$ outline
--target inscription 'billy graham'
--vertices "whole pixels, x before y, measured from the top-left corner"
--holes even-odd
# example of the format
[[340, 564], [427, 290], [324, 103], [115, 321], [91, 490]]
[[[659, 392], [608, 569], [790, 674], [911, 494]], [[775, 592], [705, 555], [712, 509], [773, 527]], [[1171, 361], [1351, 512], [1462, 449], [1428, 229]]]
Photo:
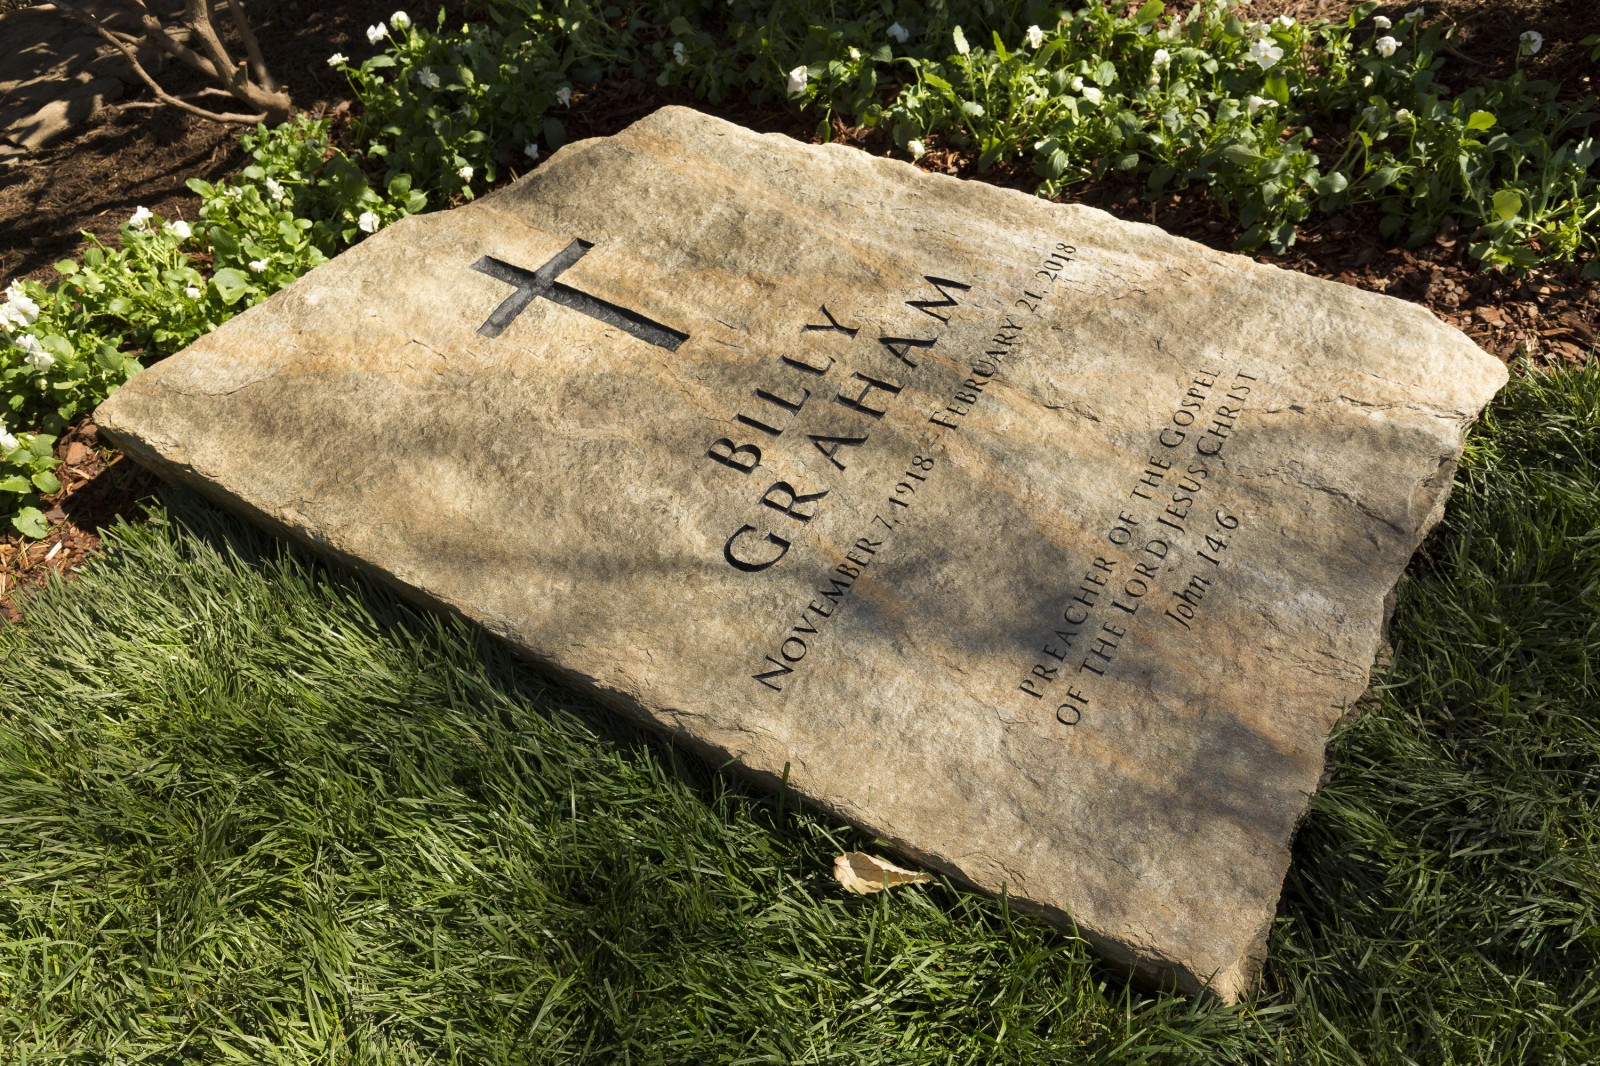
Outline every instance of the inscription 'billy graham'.
[[[737, 442], [729, 436], [712, 441], [706, 458], [747, 477], [760, 466], [764, 448], [791, 429], [799, 432], [839, 473], [845, 471], [852, 450], [866, 445], [876, 422], [883, 418], [907, 384], [906, 372], [918, 370], [923, 352], [935, 347], [941, 334], [935, 326], [932, 336], [880, 335], [866, 356], [874, 363], [870, 372], [840, 366], [835, 375], [837, 357], [816, 349], [777, 357], [786, 379], [770, 388], [755, 388], [753, 396], [765, 406], [755, 407], [756, 414], [737, 412], [733, 420], [760, 435]], [[832, 488], [777, 479], [761, 492], [754, 505], [776, 513], [776, 517], [762, 512], [732, 532], [723, 546], [724, 561], [740, 572], [757, 573], [771, 568], [788, 554], [792, 543], [783, 533], [813, 521]], [[907, 300], [906, 305], [944, 325], [949, 323], [948, 310], [959, 305], [955, 294], [969, 291], [970, 284], [927, 274], [922, 278], [938, 295]], [[809, 340], [830, 342], [836, 350], [853, 342], [861, 328], [842, 324], [824, 303], [819, 309], [826, 323], [802, 325], [800, 333]], [[825, 385], [833, 391], [832, 404], [805, 413], [814, 389]], [[926, 327], [904, 332], [926, 333]]]

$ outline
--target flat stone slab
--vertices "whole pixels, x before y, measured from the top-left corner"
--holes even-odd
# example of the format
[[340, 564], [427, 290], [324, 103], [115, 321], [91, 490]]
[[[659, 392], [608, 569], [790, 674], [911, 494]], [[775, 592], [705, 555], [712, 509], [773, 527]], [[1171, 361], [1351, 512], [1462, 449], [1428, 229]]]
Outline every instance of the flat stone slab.
[[1329, 729], [1366, 688], [1390, 593], [1425, 531], [1440, 517], [1467, 426], [1508, 376], [1501, 364], [1418, 306], [1268, 267], [1086, 209], [921, 172], [904, 163], [753, 133], [682, 108], [666, 108], [613, 137], [569, 145], [524, 181], [463, 208], [399, 222], [127, 384], [95, 418], [135, 458], [432, 603], [454, 609], [623, 709], [885, 838], [907, 856], [1077, 928], [1111, 959], [1150, 977], [1235, 1000], [1258, 976], [1298, 821], [1318, 783]]

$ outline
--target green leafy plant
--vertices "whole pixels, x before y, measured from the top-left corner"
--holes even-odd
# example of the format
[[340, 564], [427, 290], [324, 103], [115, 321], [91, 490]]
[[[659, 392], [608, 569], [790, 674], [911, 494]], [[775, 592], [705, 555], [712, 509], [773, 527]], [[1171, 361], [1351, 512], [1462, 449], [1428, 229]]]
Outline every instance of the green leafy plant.
[[[881, 117], [884, 82], [897, 57], [921, 56], [949, 23], [947, 6], [881, 2], [867, 7], [803, 0], [773, 3], [654, 0], [625, 9], [582, 0], [551, 4], [529, 0], [495, 0], [486, 19], [447, 30], [444, 13], [430, 30], [401, 13], [368, 31], [369, 42], [383, 50], [359, 63], [339, 53], [328, 61], [346, 73], [363, 106], [356, 134], [364, 152], [441, 196], [467, 198], [502, 175], [508, 165], [532, 162], [568, 138], [562, 115], [582, 87], [612, 75], [652, 81], [659, 87], [681, 87], [716, 105], [739, 99], [761, 106], [789, 103], [822, 111], [819, 133], [826, 135], [833, 115], [872, 125]], [[1014, 4], [993, 20], [1009, 28], [1020, 15]], [[1044, 12], [1041, 5], [1029, 5], [1020, 14]], [[978, 5], [962, 2], [948, 7], [977, 10]]]
[[1059, 196], [1073, 183], [1120, 173], [1157, 193], [1202, 184], [1244, 227], [1244, 246], [1285, 250], [1306, 218], [1370, 204], [1380, 209], [1380, 235], [1414, 243], [1428, 238], [1446, 216], [1457, 216], [1475, 231], [1472, 253], [1487, 264], [1519, 267], [1591, 257], [1600, 249], [1594, 222], [1600, 206], [1589, 100], [1563, 104], [1554, 86], [1516, 74], [1453, 94], [1437, 80], [1445, 58], [1443, 29], [1425, 24], [1419, 9], [1397, 22], [1374, 14], [1377, 3], [1360, 4], [1343, 23], [1304, 25], [1285, 15], [1269, 22], [1246, 22], [1226, 0], [1208, 0], [1169, 20], [1157, 0], [1128, 15], [1101, 0], [1092, 0], [1048, 30], [1033, 26], [1013, 48], [994, 32], [990, 49], [958, 26], [951, 32], [953, 55], [904, 61], [915, 77], [884, 111], [897, 142], [915, 157], [937, 138], [958, 149], [977, 150], [980, 168], [1031, 156], [1044, 195]]
[[0, 428], [0, 512], [11, 511], [10, 519], [12, 527], [28, 536], [39, 538], [46, 534], [49, 525], [38, 505], [38, 494], [52, 494], [60, 491], [61, 485], [53, 471], [59, 463], [53, 454], [55, 438], [44, 434], [11, 434]]
[[46, 525], [37, 496], [59, 492], [60, 486], [54, 474], [56, 435], [86, 397], [102, 395], [126, 377], [128, 361], [109, 345], [73, 333], [56, 291], [30, 281], [11, 285], [0, 302], [0, 410], [0, 518], [27, 536], [44, 536]]
[[[389, 40], [387, 49], [354, 66], [339, 55], [329, 61], [344, 70], [364, 107], [355, 135], [368, 155], [388, 165], [390, 182], [415, 177], [417, 186], [470, 200], [475, 186], [496, 182], [503, 169], [501, 157], [537, 157], [540, 143], [552, 149], [566, 142], [565, 125], [550, 112], [557, 104], [570, 102], [572, 90], [565, 72], [573, 53], [558, 51], [557, 42], [574, 40], [577, 28], [567, 22], [552, 26], [550, 17], [465, 26], [455, 33], [437, 33], [415, 25], [401, 12], [387, 26], [380, 24], [368, 32], [371, 41]], [[439, 29], [444, 26], [445, 12], [440, 10]]]
[[30, 282], [12, 285], [0, 310], [0, 516], [29, 537], [45, 535], [36, 496], [57, 491], [51, 471], [56, 436], [75, 418], [97, 405], [146, 361], [174, 353], [244, 309], [264, 299], [353, 242], [404, 215], [422, 210], [428, 201], [404, 173], [393, 176], [380, 194], [351, 159], [330, 146], [327, 120], [300, 119], [269, 130], [262, 127], [242, 139], [254, 162], [234, 178], [219, 184], [190, 180], [201, 201], [196, 221], [165, 220], [140, 207], [122, 227], [113, 246], [92, 238], [81, 259], [56, 263], [62, 279], [50, 287]]
[[[409, 172], [394, 173], [381, 189], [373, 187], [361, 166], [332, 144], [329, 121], [301, 116], [278, 128], [259, 127], [243, 135], [241, 145], [254, 160], [229, 183], [231, 187], [256, 191], [256, 197], [282, 224], [286, 213], [298, 222], [306, 222], [310, 245], [328, 257], [403, 216], [425, 211], [429, 197], [414, 185]], [[215, 224], [222, 228], [255, 231], [248, 219], [261, 217], [254, 204], [235, 204], [235, 212], [213, 206]], [[211, 202], [210, 195], [191, 181], [189, 186]]]
[[1350, 210], [1375, 211], [1380, 237], [1413, 244], [1425, 240], [1450, 216], [1472, 231], [1471, 253], [1491, 267], [1582, 261], [1595, 276], [1600, 189], [1589, 101], [1562, 101], [1555, 86], [1517, 74], [1454, 92], [1439, 81], [1448, 53], [1446, 28], [1428, 23], [1421, 9], [1391, 20], [1367, 0], [1340, 22], [1252, 21], [1246, 7], [1227, 0], [1203, 0], [1170, 17], [1160, 0], [1140, 5], [1090, 0], [1073, 11], [952, 1], [925, 7], [885, 3], [839, 10], [818, 0], [763, 5], [702, 0], [657, 0], [624, 11], [578, 0], [557, 4], [499, 0], [487, 22], [424, 31], [402, 15], [368, 33], [384, 50], [356, 66], [338, 56], [365, 108], [357, 136], [370, 155], [443, 198], [470, 197], [517, 159], [529, 162], [566, 139], [561, 113], [582, 83], [617, 73], [682, 88], [716, 105], [743, 96], [755, 105], [787, 104], [818, 113], [818, 136], [828, 137], [834, 120], [884, 127], [914, 159], [936, 143], [976, 154], [978, 166], [1030, 164], [1042, 195], [1060, 197], [1076, 182], [1118, 176], [1158, 194], [1201, 186], [1240, 222], [1245, 247], [1286, 250], [1311, 217]]

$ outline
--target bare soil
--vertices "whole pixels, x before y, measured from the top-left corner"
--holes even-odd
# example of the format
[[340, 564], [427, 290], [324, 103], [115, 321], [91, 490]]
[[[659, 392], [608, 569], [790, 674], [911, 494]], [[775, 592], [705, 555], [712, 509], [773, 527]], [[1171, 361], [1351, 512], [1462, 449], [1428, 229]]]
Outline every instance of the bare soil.
[[[0, 177], [0, 284], [14, 277], [54, 278], [53, 262], [81, 251], [83, 231], [109, 242], [136, 206], [144, 205], [163, 217], [193, 219], [199, 204], [183, 183], [192, 176], [214, 181], [243, 166], [238, 130], [167, 110], [138, 110], [136, 95], [109, 107], [76, 134]], [[1448, 224], [1425, 248], [1406, 249], [1379, 238], [1374, 217], [1359, 215], [1322, 219], [1303, 229], [1298, 245], [1286, 256], [1257, 255], [1259, 260], [1423, 304], [1499, 357], [1522, 367], [1579, 365], [1598, 342], [1600, 284], [1580, 280], [1575, 269], [1544, 269], [1522, 276], [1484, 271], [1467, 256], [1467, 237]], [[0, 534], [0, 621], [18, 618], [17, 593], [57, 575], [70, 576], [99, 546], [98, 529], [119, 517], [135, 517], [156, 482], [100, 439], [92, 423], [84, 419], [58, 442], [63, 491], [46, 501], [54, 529], [42, 543]], [[1519, 35], [1529, 28], [1544, 34], [1545, 48], [1522, 64], [1533, 75], [1559, 81], [1574, 98], [1592, 93], [1598, 73], [1577, 41], [1600, 30], [1600, 0], [1423, 0], [1456, 25], [1449, 77], [1465, 80], [1506, 75], [1515, 69]], [[333, 5], [307, 0], [257, 0], [250, 7], [270, 67], [286, 82], [300, 108], [314, 113], [345, 112], [353, 105], [345, 79], [325, 64], [331, 53], [365, 54], [364, 27], [388, 18], [397, 0], [359, 0]], [[1209, 198], [1192, 191], [1150, 199], [1142, 190], [1107, 182], [1074, 188], [1069, 197], [1127, 219], [1148, 222], [1222, 250], [1235, 248], [1239, 230]], [[666, 102], [706, 106], [646, 83], [618, 79], [579, 93], [565, 119], [573, 137], [610, 134]], [[1344, 18], [1357, 0], [1257, 0], [1246, 9], [1250, 17]], [[731, 106], [714, 111], [743, 125], [814, 141], [815, 125], [793, 114]], [[925, 169], [979, 178], [972, 156], [933, 151], [921, 161]], [[471, 12], [471, 0], [409, 1], [403, 5], [417, 20], [431, 20], [442, 5], [456, 22]], [[838, 126], [833, 139], [887, 152], [883, 132]], [[1031, 191], [1036, 181], [1026, 168], [997, 168], [982, 179]], [[1380, 10], [1396, 20], [1414, 5], [1392, 4]]]

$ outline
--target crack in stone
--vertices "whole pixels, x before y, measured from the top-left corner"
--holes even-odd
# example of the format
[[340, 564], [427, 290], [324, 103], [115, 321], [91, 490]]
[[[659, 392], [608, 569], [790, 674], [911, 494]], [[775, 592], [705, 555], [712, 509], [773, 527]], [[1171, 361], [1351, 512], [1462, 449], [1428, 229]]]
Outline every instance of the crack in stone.
[[1241, 480], [1258, 480], [1264, 478], [1287, 479], [1307, 489], [1344, 501], [1363, 515], [1381, 524], [1409, 542], [1414, 535], [1413, 531], [1380, 512], [1347, 490], [1336, 486], [1323, 484], [1307, 478], [1298, 470], [1292, 467], [1255, 474], [1233, 472], [1233, 476]]

